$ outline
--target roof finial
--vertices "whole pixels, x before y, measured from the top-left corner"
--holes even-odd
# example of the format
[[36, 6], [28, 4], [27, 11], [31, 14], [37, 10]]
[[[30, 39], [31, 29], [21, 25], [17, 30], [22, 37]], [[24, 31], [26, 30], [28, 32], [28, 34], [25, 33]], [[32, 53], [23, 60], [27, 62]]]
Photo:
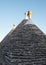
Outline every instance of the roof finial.
[[30, 12], [29, 10], [27, 15], [30, 20], [32, 15], [32, 14], [31, 10]]
[[32, 13], [31, 11], [28, 11], [24, 14], [26, 15], [26, 19], [31, 19]]
[[13, 29], [17, 28], [16, 27], [15, 23], [14, 25], [13, 23]]

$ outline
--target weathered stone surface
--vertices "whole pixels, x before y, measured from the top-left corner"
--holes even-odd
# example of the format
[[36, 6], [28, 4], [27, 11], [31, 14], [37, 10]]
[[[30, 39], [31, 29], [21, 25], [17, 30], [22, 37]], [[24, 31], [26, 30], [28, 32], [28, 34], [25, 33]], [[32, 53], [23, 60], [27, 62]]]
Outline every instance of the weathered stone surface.
[[1, 43], [0, 48], [0, 54], [1, 52], [0, 57], [0, 61], [1, 59], [0, 64], [1, 65], [1, 64], [4, 65], [42, 65], [46, 64], [46, 35], [44, 35], [44, 34], [36, 25], [32, 24], [24, 25], [27, 21], [28, 20], [23, 20], [22, 23], [21, 22], [13, 32], [12, 30], [12, 33], [5, 38]]

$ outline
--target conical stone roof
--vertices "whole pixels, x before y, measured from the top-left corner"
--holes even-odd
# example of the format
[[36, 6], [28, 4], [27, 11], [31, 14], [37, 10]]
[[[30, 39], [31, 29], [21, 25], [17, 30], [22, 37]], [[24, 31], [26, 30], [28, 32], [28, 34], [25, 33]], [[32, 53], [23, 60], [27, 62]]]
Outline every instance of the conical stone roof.
[[33, 21], [29, 19], [28, 21], [28, 19], [24, 19], [14, 30], [11, 30], [13, 31], [9, 33], [4, 39], [1, 43], [0, 46], [0, 54], [1, 52], [0, 57], [0, 64], [5, 65], [45, 65], [46, 63], [46, 36], [36, 25], [31, 22]]

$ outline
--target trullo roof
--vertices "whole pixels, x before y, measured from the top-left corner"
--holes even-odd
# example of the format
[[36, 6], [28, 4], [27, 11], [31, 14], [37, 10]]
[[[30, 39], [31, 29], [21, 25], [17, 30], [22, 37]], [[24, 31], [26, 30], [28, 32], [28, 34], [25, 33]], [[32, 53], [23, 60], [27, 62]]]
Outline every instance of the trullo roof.
[[4, 38], [0, 44], [0, 65], [46, 65], [46, 35], [33, 23], [31, 19], [26, 19], [22, 20], [22, 21], [13, 31], [13, 29], [9, 32], [11, 33], [7, 33], [9, 34]]

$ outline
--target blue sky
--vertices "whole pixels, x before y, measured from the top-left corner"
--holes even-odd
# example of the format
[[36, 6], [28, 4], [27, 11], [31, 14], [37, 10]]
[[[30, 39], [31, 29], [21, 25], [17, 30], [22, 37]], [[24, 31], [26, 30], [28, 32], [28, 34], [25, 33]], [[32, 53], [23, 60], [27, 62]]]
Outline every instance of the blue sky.
[[32, 12], [32, 21], [43, 31], [46, 35], [46, 0], [0, 0], [0, 41], [6, 36], [8, 32], [12, 29], [14, 23], [15, 25], [16, 23], [16, 27], [25, 17], [24, 13], [29, 10], [33, 11]]

